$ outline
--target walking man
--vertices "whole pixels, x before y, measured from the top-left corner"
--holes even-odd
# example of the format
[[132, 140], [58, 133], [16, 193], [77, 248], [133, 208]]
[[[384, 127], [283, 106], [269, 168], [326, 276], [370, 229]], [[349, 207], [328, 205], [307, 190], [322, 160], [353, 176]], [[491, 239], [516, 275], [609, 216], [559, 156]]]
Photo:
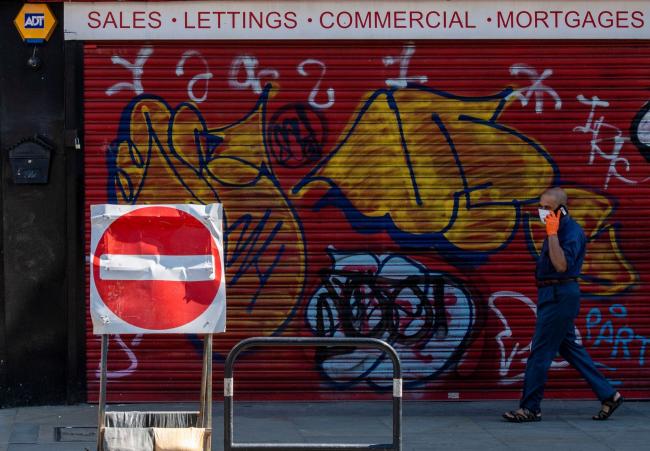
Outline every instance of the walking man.
[[580, 225], [569, 216], [567, 208], [568, 199], [564, 190], [558, 187], [547, 190], [540, 198], [539, 217], [546, 227], [547, 237], [544, 242], [536, 267], [536, 277], [538, 289], [537, 320], [530, 353], [526, 367], [523, 392], [520, 402], [520, 408], [503, 414], [503, 418], [511, 422], [528, 422], [541, 420], [541, 403], [548, 371], [553, 360], [558, 353], [575, 368], [589, 384], [601, 403], [601, 410], [592, 419], [597, 420], [606, 420], [623, 403], [623, 398], [599, 371], [583, 346], [576, 342], [574, 321], [579, 312], [580, 291], [578, 280], [586, 251], [586, 238]]

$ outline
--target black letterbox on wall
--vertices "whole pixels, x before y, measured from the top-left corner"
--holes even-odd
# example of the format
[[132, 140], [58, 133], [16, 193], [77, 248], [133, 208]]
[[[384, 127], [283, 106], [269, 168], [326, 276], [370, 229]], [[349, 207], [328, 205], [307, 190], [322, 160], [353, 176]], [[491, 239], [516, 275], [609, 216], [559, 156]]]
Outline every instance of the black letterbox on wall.
[[23, 141], [12, 148], [9, 152], [9, 159], [12, 172], [12, 178], [14, 183], [19, 184], [43, 184], [48, 182], [49, 171], [51, 152], [54, 146], [46, 139], [40, 135]]

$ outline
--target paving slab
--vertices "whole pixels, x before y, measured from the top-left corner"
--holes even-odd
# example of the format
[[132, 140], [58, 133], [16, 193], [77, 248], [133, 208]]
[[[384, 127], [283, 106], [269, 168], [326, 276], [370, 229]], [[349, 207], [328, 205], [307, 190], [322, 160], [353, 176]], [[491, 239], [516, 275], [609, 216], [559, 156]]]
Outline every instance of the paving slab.
[[[403, 451], [428, 451], [438, 449], [472, 451], [501, 451], [505, 450], [546, 451], [552, 450], [593, 451], [605, 450], [628, 451], [650, 450], [650, 402], [626, 402], [610, 420], [597, 423], [590, 418], [598, 409], [598, 402], [554, 400], [546, 400], [543, 406], [543, 420], [537, 423], [521, 424], [507, 423], [500, 418], [502, 412], [516, 407], [516, 402], [507, 401], [475, 402], [405, 402], [403, 408]], [[389, 443], [392, 436], [391, 402], [372, 402], [331, 402], [309, 403], [285, 402], [236, 402], [235, 407], [235, 438], [237, 442], [358, 443]], [[72, 406], [47, 406], [0, 410], [0, 451], [95, 451], [95, 441], [91, 431], [79, 429], [76, 435], [74, 429], [63, 435], [76, 441], [59, 442], [55, 433], [56, 427], [95, 427], [97, 419], [96, 405], [81, 404]], [[196, 404], [120, 404], [107, 407], [112, 411], [195, 410]], [[215, 402], [213, 410], [213, 450], [223, 450], [223, 405]]]
[[33, 444], [38, 442], [39, 434], [39, 425], [35, 423], [24, 423], [15, 423], [9, 439], [9, 443], [26, 444]]

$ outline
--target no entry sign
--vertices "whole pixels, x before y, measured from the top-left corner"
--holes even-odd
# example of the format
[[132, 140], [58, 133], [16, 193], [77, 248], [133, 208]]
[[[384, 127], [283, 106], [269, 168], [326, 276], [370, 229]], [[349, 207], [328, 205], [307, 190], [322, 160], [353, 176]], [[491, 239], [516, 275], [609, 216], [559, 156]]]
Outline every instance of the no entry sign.
[[91, 246], [90, 264], [91, 315], [95, 334], [141, 333], [211, 333], [224, 331], [226, 306], [222, 232], [222, 209], [220, 204], [202, 205], [96, 205], [91, 207]]

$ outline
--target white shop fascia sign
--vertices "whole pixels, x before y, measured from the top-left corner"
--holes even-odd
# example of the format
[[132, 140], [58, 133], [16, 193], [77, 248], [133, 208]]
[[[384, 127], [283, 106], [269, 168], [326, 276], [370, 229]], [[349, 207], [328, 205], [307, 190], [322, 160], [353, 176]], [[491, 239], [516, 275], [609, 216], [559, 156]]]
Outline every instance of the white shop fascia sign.
[[327, 39], [650, 39], [650, 1], [557, 1], [488, 1], [484, 0], [450, 1], [414, 0], [410, 1], [380, 0], [373, 1], [297, 0], [278, 1], [197, 1], [145, 2], [65, 2], [64, 7], [65, 40], [172, 40]]

